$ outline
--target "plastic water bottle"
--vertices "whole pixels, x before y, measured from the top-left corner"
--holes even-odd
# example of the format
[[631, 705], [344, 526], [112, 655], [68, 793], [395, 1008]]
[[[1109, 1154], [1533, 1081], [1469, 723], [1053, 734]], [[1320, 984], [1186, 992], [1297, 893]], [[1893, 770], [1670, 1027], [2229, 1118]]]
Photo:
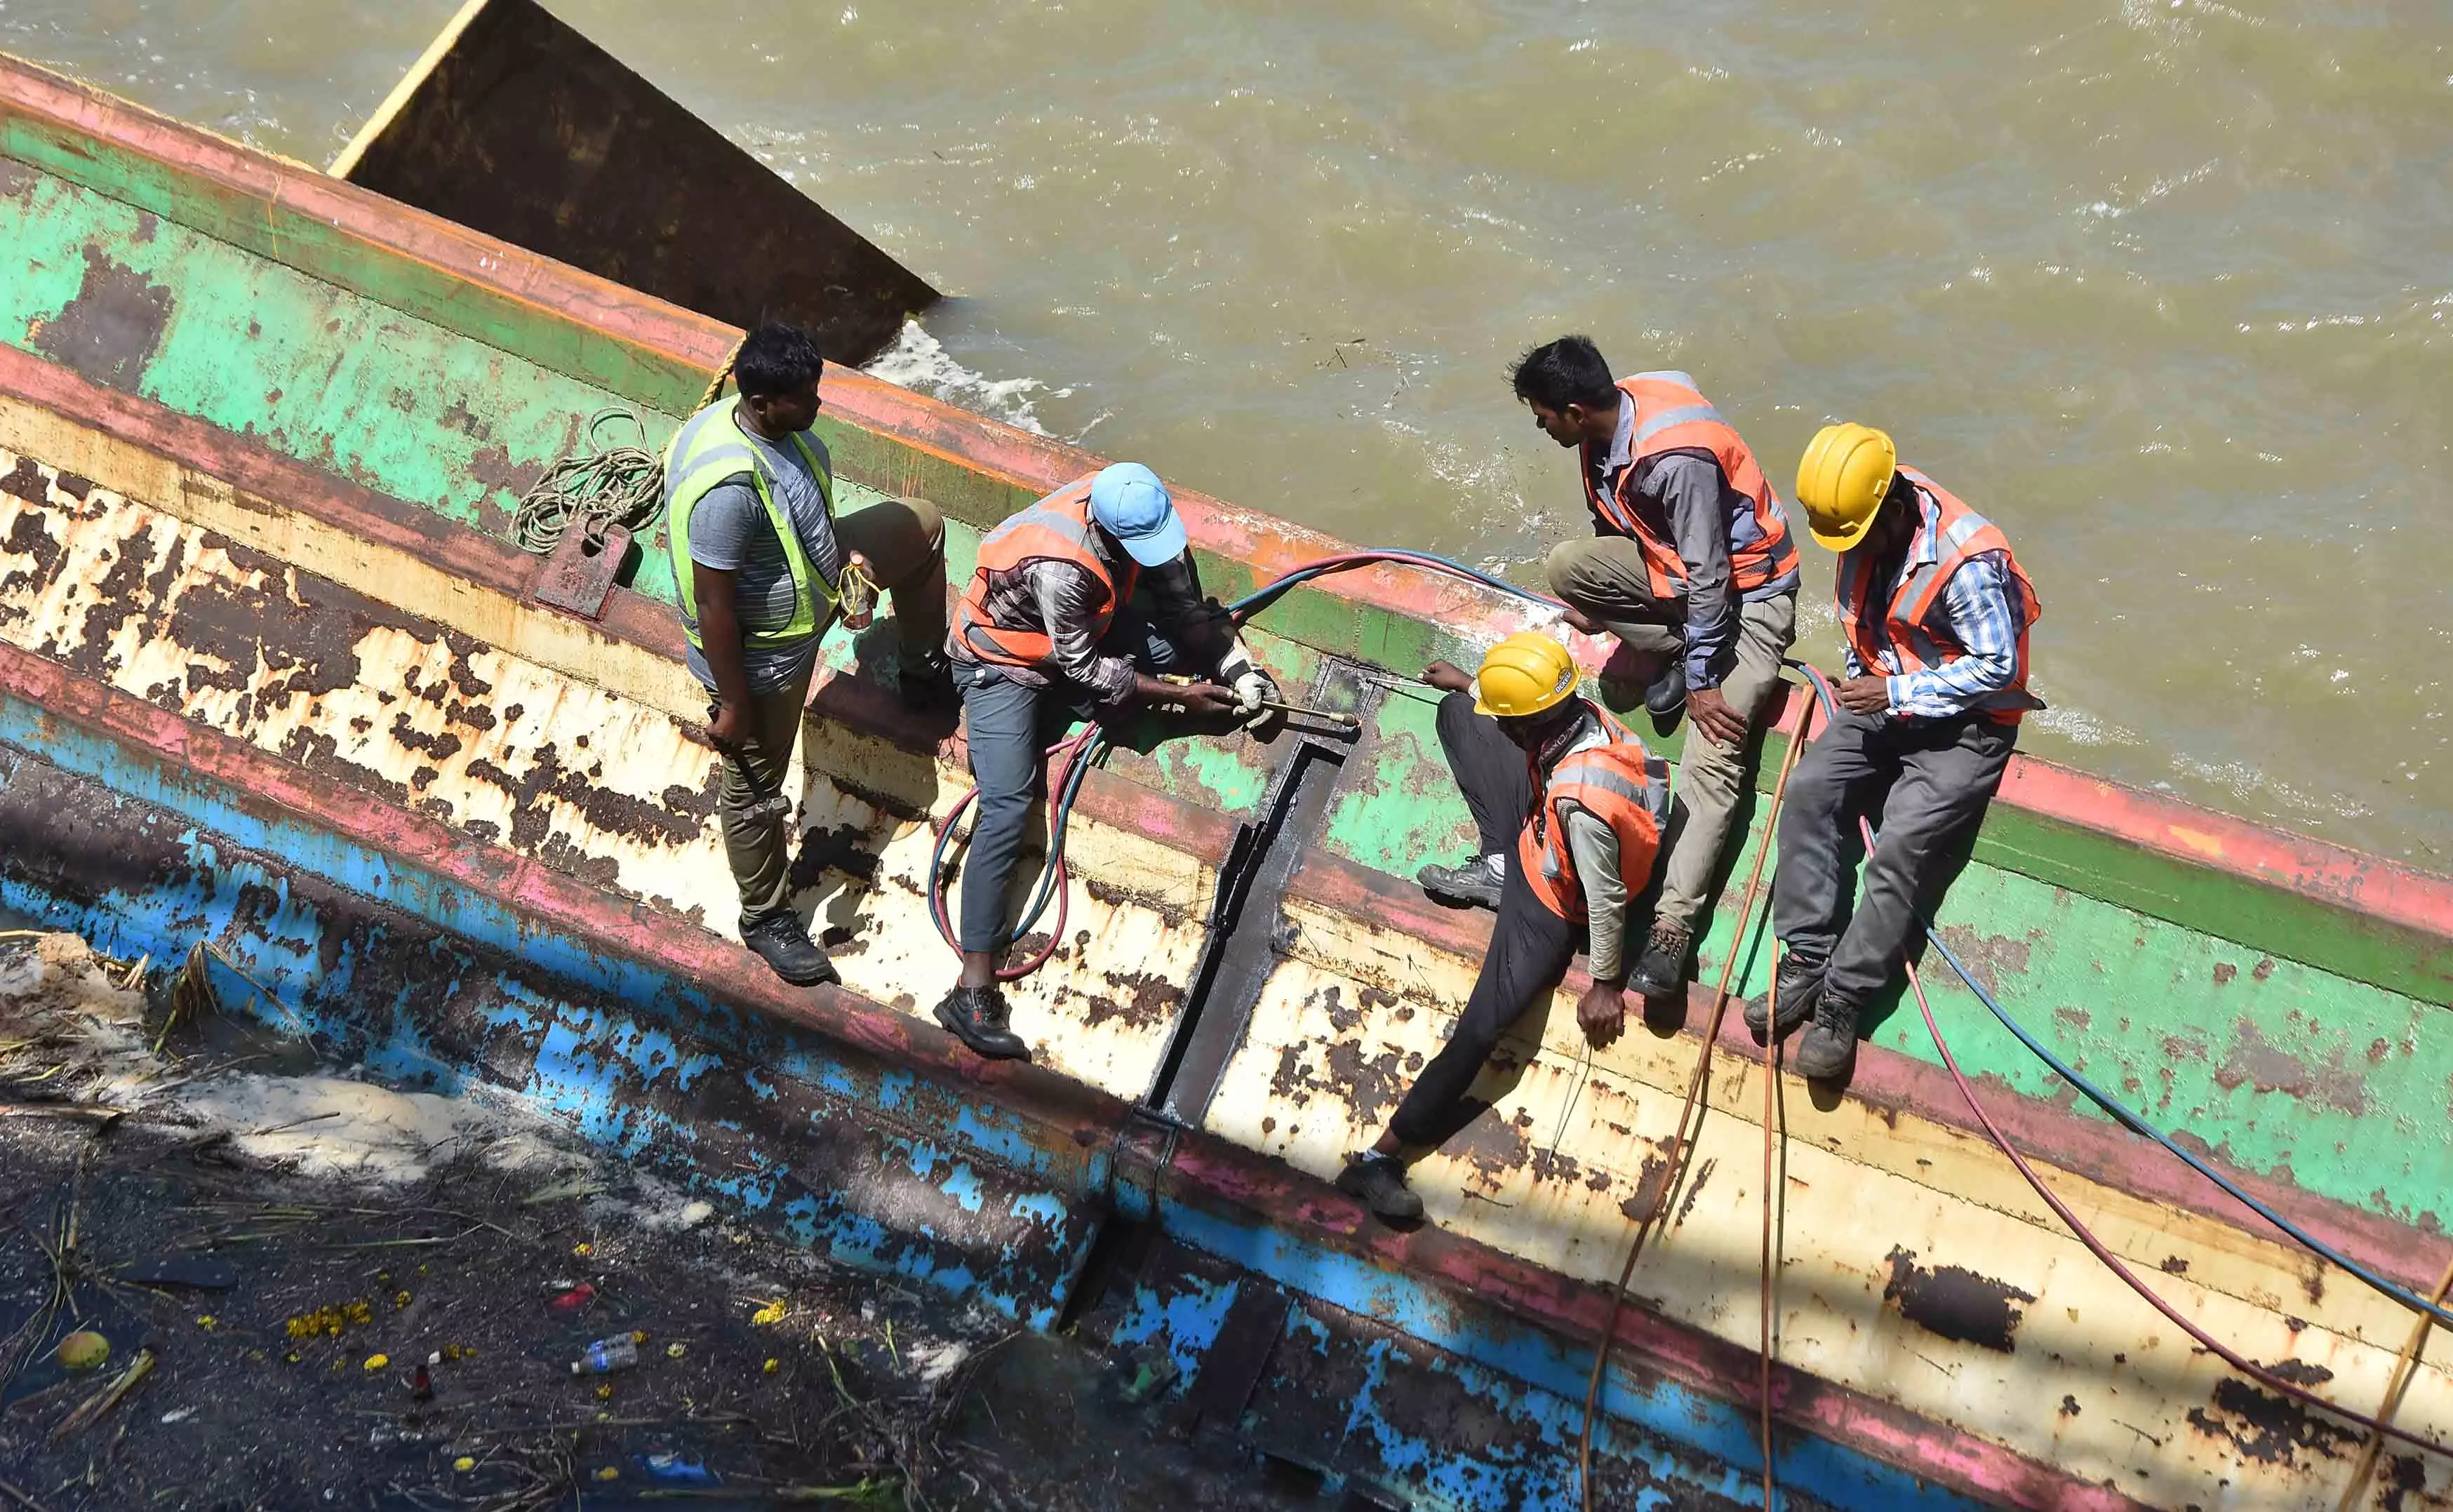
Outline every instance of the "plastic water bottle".
[[609, 1374], [637, 1365], [639, 1358], [635, 1343], [629, 1335], [625, 1334], [597, 1341], [589, 1344], [582, 1358], [572, 1363], [570, 1367], [572, 1375]]

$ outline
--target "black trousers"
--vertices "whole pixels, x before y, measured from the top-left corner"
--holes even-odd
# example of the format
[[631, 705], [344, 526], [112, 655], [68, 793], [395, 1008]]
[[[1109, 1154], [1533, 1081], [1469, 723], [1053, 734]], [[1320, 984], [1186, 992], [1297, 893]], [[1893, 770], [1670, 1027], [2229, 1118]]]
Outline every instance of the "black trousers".
[[[1790, 778], [1781, 820], [1772, 905], [1775, 932], [1800, 962], [1825, 964], [1825, 995], [1834, 1003], [1861, 1008], [1891, 980], [1923, 912], [1928, 916], [1971, 843], [2015, 747], [2016, 728], [1971, 714], [1945, 721], [1902, 723], [1843, 711], [1805, 753]], [[1851, 875], [1864, 853], [1859, 816], [1871, 817], [1880, 836], [1851, 909]]]
[[1398, 1107], [1388, 1126], [1410, 1161], [1446, 1143], [1512, 1088], [1538, 1048], [1548, 1007], [1583, 939], [1583, 928], [1553, 912], [1536, 897], [1514, 855], [1515, 844], [1534, 803], [1533, 782], [1524, 751], [1501, 733], [1494, 719], [1474, 712], [1469, 693], [1450, 693], [1438, 708], [1437, 726], [1442, 747], [1478, 827], [1482, 853], [1507, 854], [1506, 877], [1489, 947], [1464, 1012], [1445, 1047], [1430, 1061]]

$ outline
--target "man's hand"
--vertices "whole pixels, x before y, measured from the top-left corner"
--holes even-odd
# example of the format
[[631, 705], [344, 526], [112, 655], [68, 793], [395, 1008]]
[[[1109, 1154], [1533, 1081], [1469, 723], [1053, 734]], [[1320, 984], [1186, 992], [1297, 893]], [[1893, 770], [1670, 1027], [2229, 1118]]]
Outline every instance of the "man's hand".
[[720, 700], [710, 705], [709, 719], [706, 729], [708, 740], [720, 752], [736, 753], [747, 744], [752, 731], [748, 709], [745, 706]]
[[1622, 986], [1596, 981], [1591, 984], [1579, 1000], [1577, 1013], [1579, 1025], [1593, 1048], [1605, 1048], [1618, 1038], [1624, 1029], [1625, 1015], [1625, 995]]
[[1568, 607], [1562, 611], [1562, 620], [1569, 628], [1585, 635], [1595, 636], [1605, 633], [1605, 628], [1600, 623], [1579, 609]]
[[1742, 746], [1747, 735], [1748, 724], [1725, 699], [1719, 687], [1696, 687], [1689, 690], [1687, 701], [1687, 716], [1693, 727], [1715, 745], [1729, 746]]
[[1237, 701], [1232, 689], [1206, 681], [1178, 684], [1161, 678], [1136, 674], [1136, 696], [1142, 702], [1160, 706], [1176, 706], [1188, 714], [1199, 716], [1231, 716], [1236, 712]]
[[1877, 674], [1847, 679], [1837, 684], [1834, 690], [1836, 699], [1842, 708], [1858, 715], [1876, 715], [1886, 711], [1890, 706], [1887, 678]]
[[1446, 660], [1435, 660], [1428, 665], [1420, 679], [1430, 687], [1446, 692], [1468, 691], [1472, 686], [1472, 676]]

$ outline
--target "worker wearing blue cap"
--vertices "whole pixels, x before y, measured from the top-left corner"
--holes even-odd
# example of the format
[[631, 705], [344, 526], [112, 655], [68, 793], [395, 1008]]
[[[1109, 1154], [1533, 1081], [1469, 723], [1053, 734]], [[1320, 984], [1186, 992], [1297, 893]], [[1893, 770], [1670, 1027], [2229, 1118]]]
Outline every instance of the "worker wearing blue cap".
[[[1203, 595], [1184, 526], [1161, 479], [1145, 466], [1122, 462], [1062, 488], [999, 526], [981, 542], [975, 571], [955, 613], [947, 647], [963, 698], [978, 811], [964, 868], [957, 941], [964, 960], [960, 980], [934, 1009], [938, 1021], [986, 1058], [1023, 1057], [1027, 1049], [1012, 1029], [995, 973], [1004, 950], [1007, 890], [1037, 796], [1052, 726], [1068, 713], [1101, 718], [1138, 705], [1172, 706], [1191, 714], [1263, 722], [1278, 690], [1244, 650], [1224, 610]], [[1196, 673], [1211, 677], [1187, 685], [1152, 675]]]

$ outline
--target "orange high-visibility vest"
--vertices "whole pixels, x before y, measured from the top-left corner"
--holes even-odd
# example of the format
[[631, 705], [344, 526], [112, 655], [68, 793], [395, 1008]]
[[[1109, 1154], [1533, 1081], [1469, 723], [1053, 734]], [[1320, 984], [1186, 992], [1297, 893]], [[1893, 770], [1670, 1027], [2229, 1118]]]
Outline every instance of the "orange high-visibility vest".
[[1566, 835], [1566, 808], [1572, 805], [1605, 821], [1618, 837], [1620, 876], [1630, 900], [1648, 885], [1668, 804], [1668, 773], [1665, 764], [1650, 755], [1639, 738], [1605, 710], [1585, 699], [1585, 705], [1610, 735], [1609, 743], [1571, 754], [1560, 760], [1519, 837], [1516, 862], [1539, 901], [1562, 919], [1580, 924], [1586, 916], [1584, 891]]
[[1800, 568], [1781, 500], [1746, 445], [1696, 388], [1688, 373], [1667, 370], [1638, 374], [1617, 384], [1636, 405], [1630, 464], [1620, 475], [1613, 492], [1604, 493], [1594, 485], [1595, 448], [1589, 443], [1580, 449], [1581, 476], [1590, 508], [1605, 527], [1637, 541], [1648, 571], [1652, 593], [1663, 600], [1685, 596], [1686, 567], [1664, 519], [1656, 528], [1639, 509], [1633, 485], [1644, 460], [1671, 450], [1702, 450], [1712, 454], [1730, 488], [1752, 502], [1752, 508], [1736, 516], [1729, 544], [1733, 589], [1743, 595]]
[[1855, 547], [1842, 557], [1836, 586], [1842, 627], [1862, 666], [1899, 676], [1942, 666], [1966, 656], [1966, 650], [1925, 622], [1952, 574], [1973, 557], [1998, 551], [2023, 598], [2017, 638], [2017, 675], [2010, 686], [1988, 696], [1976, 706], [1991, 721], [2015, 726], [2036, 702], [2025, 692], [2028, 671], [2028, 629], [2041, 615], [2041, 602], [2000, 528], [1918, 471], [1903, 467], [1900, 473], [1937, 507], [1936, 561], [1904, 569], [1880, 616], [1885, 641], [1876, 638], [1877, 620], [1868, 600], [1876, 567], [1870, 552]]
[[957, 634], [983, 662], [1037, 668], [1053, 660], [1053, 641], [1034, 609], [1026, 617], [1009, 607], [1007, 618], [1000, 619], [991, 611], [990, 589], [996, 582], [1036, 561], [1056, 560], [1077, 565], [1107, 591], [1090, 630], [1093, 641], [1106, 632], [1118, 607], [1131, 595], [1139, 567], [1127, 557], [1111, 567], [1094, 547], [1089, 504], [1092, 478], [1086, 475], [995, 527], [980, 543], [975, 572], [957, 609]]

